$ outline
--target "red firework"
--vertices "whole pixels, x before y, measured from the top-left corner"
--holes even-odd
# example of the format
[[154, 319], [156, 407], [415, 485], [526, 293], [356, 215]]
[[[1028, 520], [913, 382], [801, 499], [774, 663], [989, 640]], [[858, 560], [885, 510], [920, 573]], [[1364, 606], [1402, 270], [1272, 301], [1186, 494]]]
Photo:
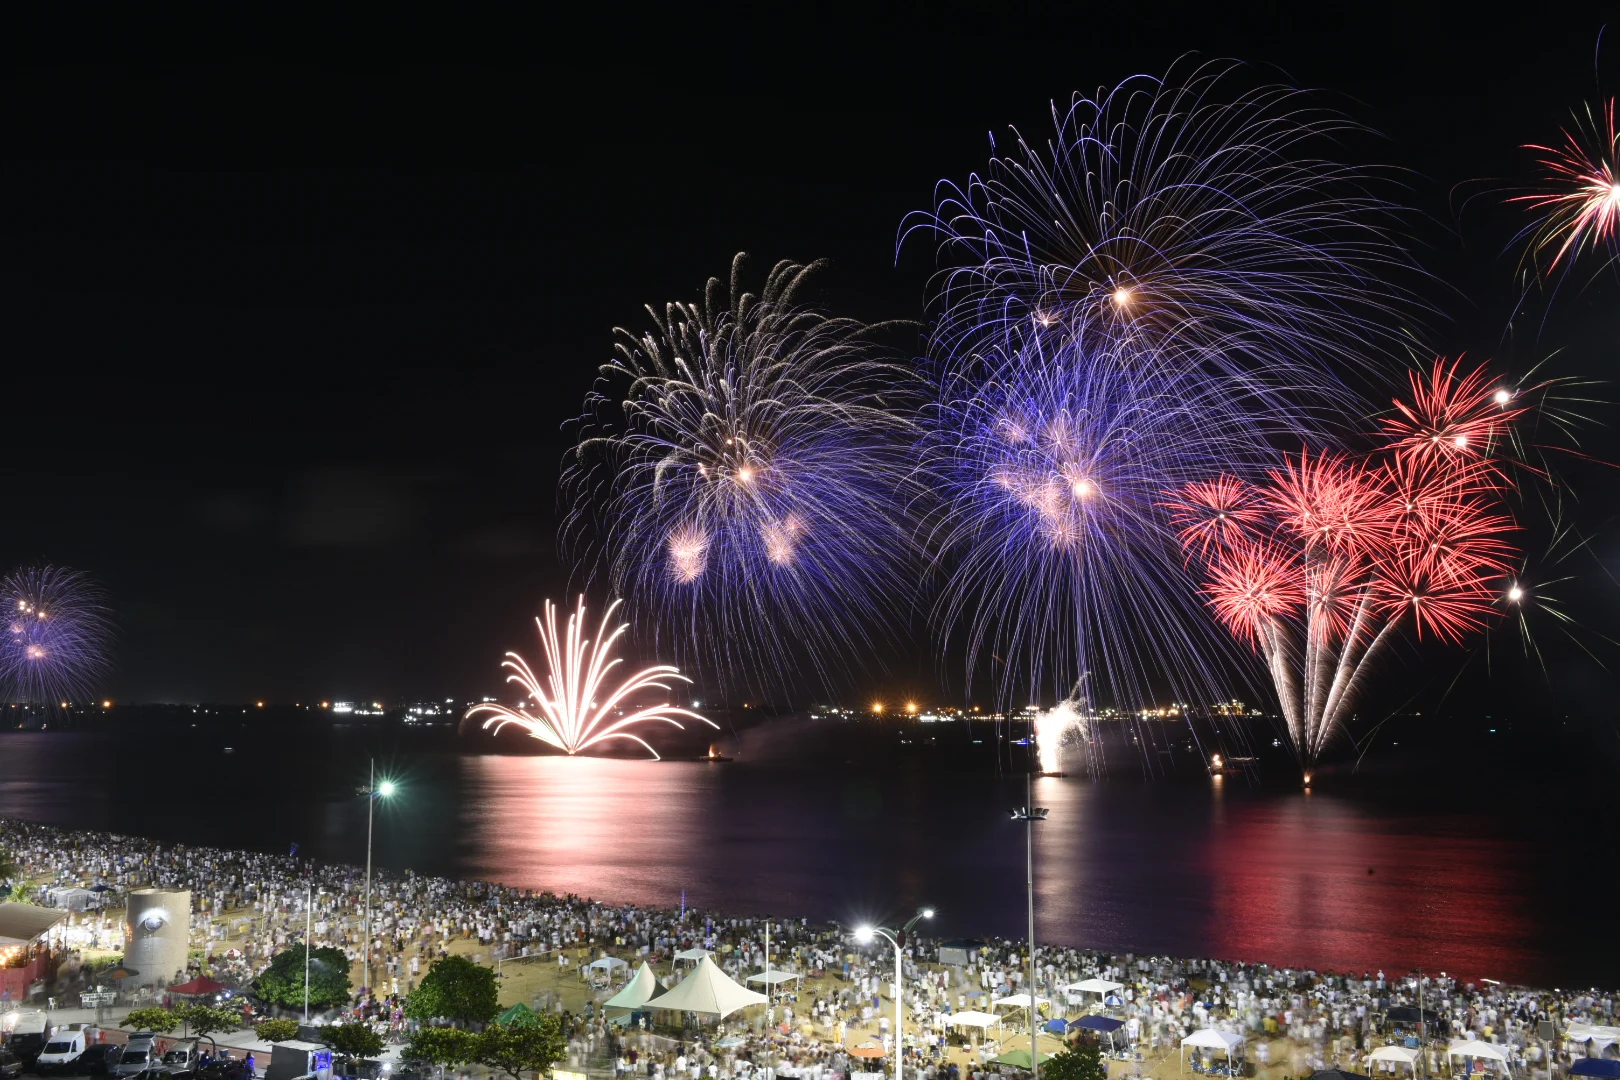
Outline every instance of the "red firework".
[[1513, 390], [1490, 378], [1482, 367], [1459, 375], [1460, 359], [1449, 363], [1442, 359], [1436, 362], [1425, 375], [1414, 371], [1410, 376], [1411, 401], [1394, 401], [1398, 415], [1386, 420], [1383, 426], [1397, 454], [1417, 463], [1437, 459], [1456, 461], [1487, 461], [1510, 422], [1525, 411]]
[[1564, 140], [1558, 147], [1526, 146], [1539, 154], [1538, 163], [1544, 170], [1545, 189], [1509, 200], [1526, 203], [1531, 209], [1545, 212], [1545, 217], [1535, 229], [1530, 251], [1536, 254], [1553, 252], [1546, 268], [1552, 271], [1566, 256], [1600, 244], [1614, 247], [1620, 222], [1620, 172], [1617, 168], [1616, 107], [1613, 97], [1604, 103], [1595, 117], [1589, 109], [1584, 117], [1578, 115], [1576, 125], [1563, 131]]
[[1207, 558], [1211, 551], [1229, 547], [1249, 538], [1251, 527], [1264, 520], [1264, 511], [1256, 502], [1254, 490], [1247, 484], [1231, 476], [1220, 476], [1213, 480], [1188, 484], [1178, 493], [1178, 498], [1160, 504], [1171, 511], [1171, 522], [1190, 558], [1195, 548], [1198, 559]]
[[1522, 408], [1482, 371], [1441, 359], [1426, 373], [1412, 375], [1410, 400], [1396, 402], [1397, 415], [1383, 424], [1384, 448], [1369, 456], [1300, 452], [1256, 487], [1229, 476], [1187, 486], [1166, 503], [1189, 562], [1202, 565], [1209, 604], [1222, 624], [1266, 657], [1296, 746], [1308, 765], [1354, 704], [1360, 671], [1396, 629], [1409, 624], [1414, 634], [1456, 644], [1487, 625], [1495, 611], [1499, 582], [1510, 575], [1520, 556], [1510, 536], [1517, 527], [1502, 503], [1509, 486], [1506, 470], [1491, 453]]

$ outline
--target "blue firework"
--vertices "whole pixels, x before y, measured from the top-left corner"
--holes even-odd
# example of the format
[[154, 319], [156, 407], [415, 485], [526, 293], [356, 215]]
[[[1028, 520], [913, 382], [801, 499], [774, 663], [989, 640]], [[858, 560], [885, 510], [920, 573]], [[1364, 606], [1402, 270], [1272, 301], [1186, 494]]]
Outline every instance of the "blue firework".
[[907, 514], [915, 440], [913, 376], [873, 340], [884, 329], [826, 315], [802, 304], [799, 290], [817, 266], [778, 262], [757, 294], [743, 288], [744, 257], [736, 257], [729, 285], [711, 278], [701, 303], [669, 304], [646, 332], [617, 331], [616, 353], [587, 404], [577, 449], [564, 470], [565, 542], [608, 579], [635, 619], [663, 648], [679, 653], [684, 668], [717, 676], [727, 684], [781, 690], [784, 677], [805, 672], [824, 684], [861, 657], [895, 623], [896, 598], [914, 594], [913, 532]]
[[941, 269], [936, 301], [938, 346], [952, 357], [995, 345], [1004, 331], [1023, 324], [1107, 326], [1160, 356], [1206, 366], [1211, 376], [1252, 379], [1282, 363], [1276, 384], [1317, 388], [1335, 383], [1323, 365], [1334, 361], [1357, 368], [1406, 343], [1404, 320], [1416, 311], [1404, 282], [1413, 265], [1398, 242], [1402, 215], [1379, 193], [1390, 185], [1379, 172], [1340, 163], [1322, 155], [1362, 128], [1295, 88], [1249, 85], [1236, 62], [1212, 62], [1160, 78], [1137, 76], [1091, 99], [1077, 94], [1065, 110], [1052, 104], [1053, 133], [1044, 144], [1027, 142], [1015, 129], [1010, 147], [993, 154], [984, 173], [937, 185], [934, 210], [908, 216], [901, 237], [919, 233], [937, 239]]
[[0, 634], [0, 683], [12, 700], [29, 704], [60, 705], [94, 692], [96, 682], [110, 671], [111, 617], [104, 591], [86, 574], [63, 567], [35, 565], [16, 568], [0, 580], [0, 611], [6, 619]]
[[1174, 697], [1208, 702], [1220, 689], [1220, 672], [1242, 659], [1212, 627], [1166, 514], [1167, 491], [1203, 477], [1211, 459], [1227, 463], [1237, 475], [1255, 474], [1272, 456], [1271, 441], [1296, 431], [1301, 418], [1282, 413], [1242, 384], [1190, 375], [1119, 334], [1034, 327], [1010, 333], [1002, 346], [977, 355], [944, 378], [925, 462], [935, 490], [944, 493], [929, 534], [945, 575], [937, 612], [948, 639], [964, 644], [970, 672], [993, 660], [1001, 691], [1013, 701], [1061, 700], [1081, 684], [1084, 699], [1128, 708]]

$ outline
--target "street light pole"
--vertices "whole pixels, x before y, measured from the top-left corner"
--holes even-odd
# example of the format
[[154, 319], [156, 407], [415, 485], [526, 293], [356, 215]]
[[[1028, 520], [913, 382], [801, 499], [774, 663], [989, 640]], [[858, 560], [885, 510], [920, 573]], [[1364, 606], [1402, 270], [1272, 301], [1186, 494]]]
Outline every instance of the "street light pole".
[[863, 945], [880, 936], [892, 944], [895, 954], [895, 975], [893, 988], [895, 1009], [894, 1060], [894, 1080], [902, 1080], [903, 1059], [903, 948], [909, 933], [920, 920], [932, 918], [934, 913], [932, 908], [923, 907], [897, 932], [881, 927], [862, 926], [856, 929], [855, 939]]
[[1037, 1037], [1035, 932], [1033, 877], [1033, 826], [1036, 821], [1046, 820], [1049, 813], [1048, 808], [1033, 806], [1033, 765], [1027, 779], [1027, 805], [1012, 810], [1012, 819], [1026, 823], [1026, 872], [1029, 950], [1028, 955], [1028, 991], [1031, 1070], [1032, 1080], [1039, 1080]]
[[376, 784], [374, 759], [370, 759], [369, 783], [362, 791], [368, 801], [366, 869], [362, 951], [363, 955], [363, 980], [365, 992], [370, 993], [371, 987], [370, 967], [371, 919], [372, 852], [373, 823], [375, 802], [379, 797], [386, 798], [394, 794], [396, 785], [390, 780], [384, 780], [381, 785]]
[[309, 1007], [310, 987], [309, 989], [312, 924], [312, 887], [306, 884], [306, 952], [304, 973], [305, 977], [304, 994], [304, 1022], [307, 1026], [309, 1020]]

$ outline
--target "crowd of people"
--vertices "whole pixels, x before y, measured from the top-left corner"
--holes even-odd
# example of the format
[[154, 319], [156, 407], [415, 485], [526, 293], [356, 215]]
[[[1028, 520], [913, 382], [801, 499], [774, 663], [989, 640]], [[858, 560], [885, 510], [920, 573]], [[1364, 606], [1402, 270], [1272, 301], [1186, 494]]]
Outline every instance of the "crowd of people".
[[[995, 939], [955, 947], [958, 963], [940, 964], [939, 943], [918, 937], [904, 951], [905, 1032], [894, 1032], [891, 947], [862, 948], [838, 925], [647, 908], [412, 873], [377, 872], [372, 881], [370, 938], [364, 933], [364, 870], [297, 857], [165, 843], [0, 820], [0, 851], [9, 852], [38, 898], [63, 885], [97, 889], [102, 908], [76, 915], [62, 932], [68, 944], [113, 950], [122, 946], [122, 920], [108, 916], [134, 888], [186, 889], [193, 894], [192, 944], [198, 969], [231, 986], [247, 986], [277, 952], [302, 942], [308, 925], [313, 945], [334, 947], [369, 965], [374, 986], [362, 989], [343, 1017], [364, 1019], [398, 1042], [408, 1034], [402, 1003], [434, 960], [456, 951], [488, 965], [524, 956], [523, 968], [545, 965], [552, 982], [529, 1003], [566, 1016], [570, 1060], [652, 1080], [857, 1076], [898, 1041], [920, 1080], [970, 1080], [992, 1070], [995, 1053], [1027, 1045], [1027, 1014], [1014, 1010], [1001, 1026], [984, 1030], [958, 1026], [952, 1018], [963, 1011], [993, 1011], [996, 999], [1033, 990], [1053, 1017], [1097, 1011], [1124, 1022], [1110, 1048], [1125, 1074], [1147, 1072], [1199, 1029], [1243, 1035], [1250, 1063], [1297, 1076], [1328, 1065], [1368, 1072], [1366, 1055], [1376, 1046], [1417, 1034], [1389, 1017], [1422, 1002], [1435, 1072], [1445, 1063], [1445, 1039], [1471, 1035], [1502, 1048], [1521, 1075], [1552, 1080], [1591, 1047], [1564, 1039], [1570, 1024], [1614, 1025], [1616, 995], [1467, 984], [1448, 978], [1324, 973], [1221, 961], [1105, 954], [1061, 946], [1037, 948], [1033, 988], [1023, 942]], [[769, 1012], [754, 1008], [713, 1025], [672, 1032], [608, 1016], [601, 1005], [616, 987], [588, 962], [603, 955], [652, 964], [666, 986], [680, 977], [675, 952], [702, 947], [737, 981], [769, 967], [802, 976], [776, 990]], [[1068, 989], [1088, 977], [1118, 984], [1105, 1000]]]

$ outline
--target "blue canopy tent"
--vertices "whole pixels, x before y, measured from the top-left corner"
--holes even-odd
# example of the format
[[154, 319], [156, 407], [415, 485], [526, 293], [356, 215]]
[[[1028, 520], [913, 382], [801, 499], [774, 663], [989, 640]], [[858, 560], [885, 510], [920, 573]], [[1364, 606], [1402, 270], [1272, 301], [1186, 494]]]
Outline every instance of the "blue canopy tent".
[[1095, 1015], [1085, 1015], [1069, 1023], [1068, 1028], [1070, 1032], [1078, 1030], [1086, 1030], [1108, 1036], [1110, 1049], [1115, 1049], [1114, 1034], [1126, 1025], [1123, 1020]]
[[1045, 1023], [1044, 1028], [1050, 1033], [1061, 1036], [1067, 1033], [1068, 1029], [1068, 1022], [1061, 1018], [1054, 1018]]
[[1586, 1057], [1575, 1059], [1569, 1070], [1570, 1075], [1620, 1080], [1620, 1060], [1615, 1059]]

